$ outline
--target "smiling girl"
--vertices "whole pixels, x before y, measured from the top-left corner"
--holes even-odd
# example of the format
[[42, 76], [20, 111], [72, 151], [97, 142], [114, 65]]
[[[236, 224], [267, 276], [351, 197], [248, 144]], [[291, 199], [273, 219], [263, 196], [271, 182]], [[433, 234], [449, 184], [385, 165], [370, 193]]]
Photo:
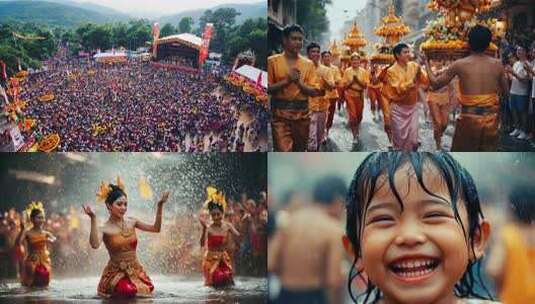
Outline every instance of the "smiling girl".
[[[390, 152], [370, 154], [361, 164], [354, 175], [347, 198], [347, 215], [345, 247], [354, 257], [353, 266], [349, 274], [349, 291], [353, 300], [365, 303], [447, 304], [462, 303], [488, 303], [489, 295], [481, 295], [475, 291], [475, 284], [483, 284], [476, 278], [474, 265], [483, 256], [491, 225], [483, 218], [477, 191], [471, 175], [447, 153], [412, 153]], [[366, 291], [356, 297], [351, 289], [352, 281], [358, 277], [364, 278], [366, 274], [368, 278]]]

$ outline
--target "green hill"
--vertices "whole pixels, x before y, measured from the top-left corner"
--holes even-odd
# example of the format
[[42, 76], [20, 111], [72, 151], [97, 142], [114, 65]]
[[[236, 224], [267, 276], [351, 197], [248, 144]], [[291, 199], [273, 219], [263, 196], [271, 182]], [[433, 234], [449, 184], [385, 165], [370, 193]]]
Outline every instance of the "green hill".
[[70, 27], [74, 27], [80, 24], [88, 22], [98, 23], [102, 23], [118, 21], [123, 21], [129, 19], [128, 15], [113, 13], [104, 13], [71, 5], [42, 1], [0, 1], [0, 20], [5, 21], [12, 20], [22, 22], [31, 22], [39, 24], [43, 24]]
[[[233, 8], [241, 14], [236, 17], [236, 23], [239, 24], [250, 18], [266, 18], [267, 12], [267, 2], [265, 1], [249, 4], [225, 4], [219, 5], [209, 9], [213, 11], [217, 10], [219, 8]], [[192, 17], [194, 21], [194, 26], [196, 26], [199, 19], [207, 9], [197, 9], [195, 10], [185, 11], [180, 13], [161, 17], [159, 19], [160, 24], [170, 23], [176, 26], [183, 17]]]

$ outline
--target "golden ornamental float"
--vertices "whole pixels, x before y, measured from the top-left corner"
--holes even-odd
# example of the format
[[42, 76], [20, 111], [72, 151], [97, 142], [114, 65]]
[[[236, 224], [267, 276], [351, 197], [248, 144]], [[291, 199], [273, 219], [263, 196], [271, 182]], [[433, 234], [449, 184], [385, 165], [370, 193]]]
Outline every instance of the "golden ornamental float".
[[393, 4], [389, 6], [388, 14], [381, 19], [381, 23], [374, 31], [377, 36], [383, 37], [383, 44], [379, 44], [375, 45], [376, 53], [371, 56], [371, 62], [375, 64], [392, 64], [395, 60], [392, 50], [394, 46], [399, 42], [401, 38], [410, 32], [410, 28], [403, 22], [401, 18], [395, 15], [394, 5]]
[[[463, 22], [452, 28], [447, 28], [445, 17], [441, 17], [429, 23], [425, 31], [428, 38], [420, 47], [429, 59], [446, 60], [454, 60], [468, 56], [470, 53], [467, 36], [470, 28], [479, 23], [488, 26], [488, 22], [478, 22], [474, 20], [470, 22]], [[491, 43], [485, 53], [494, 57], [498, 49], [494, 43]]]
[[[429, 23], [425, 30], [426, 36], [429, 38], [421, 45], [421, 49], [430, 59], [445, 60], [454, 60], [468, 56], [470, 53], [468, 42], [468, 32], [475, 24], [481, 24], [490, 28], [495, 38], [497, 32], [496, 19], [492, 19], [484, 21], [477, 20], [476, 14], [487, 11], [491, 7], [492, 0], [431, 0], [428, 4], [429, 9], [438, 13], [442, 16]], [[498, 47], [492, 42], [486, 52], [489, 56], [496, 56]]]
[[355, 20], [350, 31], [347, 35], [343, 42], [343, 44], [350, 48], [350, 53], [352, 53], [357, 51], [361, 48], [367, 45], [367, 41], [363, 36], [361, 32], [358, 28]]
[[60, 138], [58, 134], [57, 133], [53, 133], [44, 137], [39, 143], [38, 150], [42, 152], [51, 152], [57, 148], [60, 142]]
[[44, 95], [43, 95], [39, 97], [38, 98], [39, 101], [44, 102], [50, 102], [54, 100], [55, 99], [55, 95], [51, 93], [49, 93]]

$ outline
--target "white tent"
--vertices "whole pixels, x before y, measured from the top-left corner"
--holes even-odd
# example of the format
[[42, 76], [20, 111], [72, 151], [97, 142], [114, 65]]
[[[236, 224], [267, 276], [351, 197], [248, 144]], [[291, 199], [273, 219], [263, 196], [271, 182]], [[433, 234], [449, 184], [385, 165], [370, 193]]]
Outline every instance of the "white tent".
[[246, 78], [255, 83], [257, 82], [259, 75], [260, 73], [261, 75], [261, 84], [262, 88], [267, 89], [268, 83], [268, 74], [267, 72], [254, 67], [249, 65], [244, 65], [234, 71], [236, 73]]

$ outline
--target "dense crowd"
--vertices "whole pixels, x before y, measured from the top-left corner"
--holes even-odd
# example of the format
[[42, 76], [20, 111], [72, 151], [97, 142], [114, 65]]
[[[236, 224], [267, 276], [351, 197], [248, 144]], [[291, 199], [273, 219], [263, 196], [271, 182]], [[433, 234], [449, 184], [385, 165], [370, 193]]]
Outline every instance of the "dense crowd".
[[[184, 151], [188, 152], [213, 151], [238, 151], [249, 134], [257, 135], [265, 131], [268, 117], [266, 110], [254, 98], [227, 84], [223, 78], [208, 71], [197, 74], [159, 68], [149, 63], [132, 60], [124, 64], [110, 65], [96, 64], [90, 60], [65, 60], [60, 57], [49, 59], [47, 70], [30, 75], [20, 99], [30, 101], [25, 116], [37, 119], [37, 132], [44, 135], [56, 132], [60, 135], [61, 141], [57, 151]], [[240, 111], [249, 111], [254, 117], [253, 121], [243, 128], [248, 128], [250, 132], [240, 132]], [[52, 102], [40, 102], [37, 98], [50, 93], [56, 97]], [[266, 150], [252, 142], [252, 151]]]

